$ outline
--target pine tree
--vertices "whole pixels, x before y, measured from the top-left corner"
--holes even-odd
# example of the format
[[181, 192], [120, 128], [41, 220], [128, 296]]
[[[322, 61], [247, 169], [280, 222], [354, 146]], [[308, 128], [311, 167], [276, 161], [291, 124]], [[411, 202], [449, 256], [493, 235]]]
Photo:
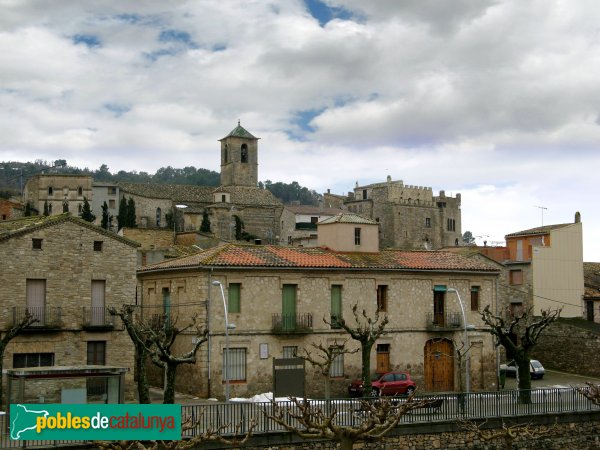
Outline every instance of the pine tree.
[[211, 229], [211, 225], [207, 210], [204, 210], [203, 215], [202, 222], [200, 227], [200, 231], [210, 233]]
[[106, 201], [105, 201], [102, 206], [102, 214], [101, 227], [108, 230], [109, 228], [110, 216], [109, 218], [108, 207]]
[[43, 211], [43, 215], [45, 216], [49, 216], [50, 214], [49, 210], [49, 206], [47, 200], [44, 203]]
[[127, 203], [126, 214], [126, 218], [127, 216], [126, 222], [127, 226], [133, 228], [137, 227], [136, 220], [136, 216], [135, 203], [134, 198], [130, 197]]
[[127, 226], [127, 202], [124, 196], [123, 196], [119, 204], [119, 210], [117, 218], [117, 225], [119, 230], [126, 226]]
[[96, 216], [92, 213], [91, 208], [89, 202], [85, 196], [84, 200], [81, 216], [82, 219], [89, 222], [94, 222], [96, 218]]

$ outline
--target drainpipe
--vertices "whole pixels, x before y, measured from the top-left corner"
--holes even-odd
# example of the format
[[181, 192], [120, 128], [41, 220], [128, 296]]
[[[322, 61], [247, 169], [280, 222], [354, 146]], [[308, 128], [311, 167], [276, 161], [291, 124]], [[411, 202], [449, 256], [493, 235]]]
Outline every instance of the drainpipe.
[[210, 312], [212, 285], [212, 275], [213, 269], [211, 268], [208, 274], [208, 278], [207, 282], [208, 290], [206, 310], [206, 326], [209, 331], [208, 333], [207, 346], [208, 347], [207, 352], [208, 382], [207, 380], [208, 388], [208, 397], [211, 398], [211, 342], [210, 319]]

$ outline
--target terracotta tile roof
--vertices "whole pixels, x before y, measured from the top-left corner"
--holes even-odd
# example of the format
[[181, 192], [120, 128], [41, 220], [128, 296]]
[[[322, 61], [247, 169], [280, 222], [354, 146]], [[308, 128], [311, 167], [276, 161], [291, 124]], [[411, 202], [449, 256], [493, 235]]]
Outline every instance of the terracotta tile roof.
[[552, 230], [561, 228], [574, 224], [570, 223], [565, 223], [563, 224], [559, 224], [542, 226], [529, 229], [517, 232], [515, 232], [505, 235], [505, 238], [510, 237], [526, 235], [547, 234]]
[[80, 218], [72, 216], [69, 212], [58, 215], [44, 216], [32, 216], [15, 219], [14, 220], [0, 221], [0, 241], [7, 240], [17, 236], [32, 232], [39, 229], [57, 225], [66, 222], [72, 222], [76, 224], [90, 229], [98, 233], [120, 241], [124, 243], [138, 248], [140, 244], [132, 240], [128, 239], [95, 225]]
[[320, 247], [302, 248], [265, 245], [226, 244], [193, 255], [159, 263], [142, 268], [139, 272], [202, 267], [249, 267], [258, 268], [265, 267], [298, 268], [361, 269], [412, 271], [433, 270], [438, 271], [497, 272], [497, 268], [492, 265], [449, 252], [437, 251], [416, 251], [386, 250], [376, 253], [343, 253]]
[[320, 226], [322, 224], [342, 223], [361, 224], [372, 224], [376, 225], [377, 222], [359, 215], [352, 213], [344, 212], [323, 220], [319, 222]]
[[331, 216], [345, 212], [346, 211], [338, 208], [331, 208], [309, 205], [285, 205], [285, 209], [295, 214], [316, 215], [329, 215]]

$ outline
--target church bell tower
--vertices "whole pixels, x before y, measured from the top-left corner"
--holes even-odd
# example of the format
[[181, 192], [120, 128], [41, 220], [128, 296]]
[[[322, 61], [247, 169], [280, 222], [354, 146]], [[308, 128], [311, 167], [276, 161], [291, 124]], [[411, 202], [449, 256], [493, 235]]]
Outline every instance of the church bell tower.
[[221, 169], [220, 180], [222, 186], [245, 186], [256, 187], [258, 183], [258, 138], [254, 136], [242, 127], [238, 120], [238, 125], [226, 136], [219, 140], [221, 143]]

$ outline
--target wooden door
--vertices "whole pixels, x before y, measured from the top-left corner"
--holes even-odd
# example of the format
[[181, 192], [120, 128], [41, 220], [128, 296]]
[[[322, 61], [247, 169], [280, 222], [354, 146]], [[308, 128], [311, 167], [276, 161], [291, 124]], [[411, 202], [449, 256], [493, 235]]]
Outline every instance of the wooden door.
[[90, 322], [92, 326], [100, 326], [104, 325], [105, 311], [105, 280], [92, 280], [91, 315], [91, 322]]
[[282, 329], [293, 331], [296, 327], [296, 285], [288, 284], [283, 285], [282, 300]]
[[27, 279], [26, 284], [26, 295], [27, 309], [30, 314], [38, 320], [33, 326], [45, 326], [45, 303], [46, 279]]
[[377, 344], [377, 363], [376, 374], [382, 374], [390, 371], [390, 344]]
[[442, 392], [454, 390], [454, 347], [452, 342], [446, 339], [433, 339], [426, 342], [424, 353], [424, 360], [425, 390], [431, 392]]
[[441, 326], [445, 325], [444, 307], [444, 303], [445, 291], [434, 291], [434, 324]]

